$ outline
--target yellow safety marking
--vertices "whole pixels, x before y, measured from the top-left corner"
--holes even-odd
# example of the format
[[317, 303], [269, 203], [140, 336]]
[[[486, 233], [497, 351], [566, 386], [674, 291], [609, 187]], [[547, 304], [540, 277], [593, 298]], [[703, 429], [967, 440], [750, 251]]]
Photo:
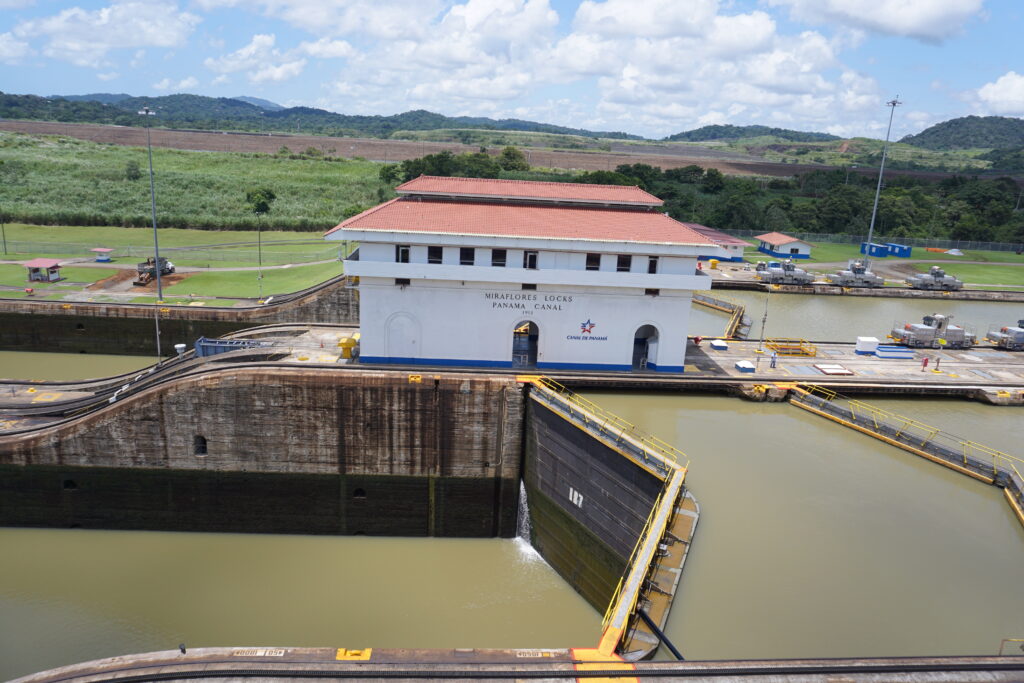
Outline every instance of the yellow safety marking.
[[34, 388], [29, 388], [25, 391], [28, 393], [36, 393], [37, 390]]
[[338, 648], [336, 654], [336, 660], [341, 661], [366, 661], [370, 660], [372, 652], [372, 648], [358, 649], [354, 649]]
[[[572, 648], [571, 652], [574, 662], [574, 670], [579, 671], [626, 671], [635, 670], [635, 664], [624, 661], [618, 654], [602, 652], [600, 648], [595, 649], [589, 648]], [[639, 678], [626, 677], [604, 678], [588, 678], [576, 680], [596, 681], [637, 682]]]
[[1003, 398], [1008, 398], [1011, 396], [1011, 392], [1004, 390], [998, 390], [996, 393], [997, 396]]
[[542, 376], [536, 375], [517, 375], [515, 380], [519, 383], [534, 384], [538, 384]]
[[699, 372], [699, 368], [695, 365], [684, 365], [684, 371], [687, 372]]
[[161, 308], [159, 309], [161, 313], [169, 313], [171, 309], [167, 308]]
[[12, 429], [18, 424], [19, 420], [0, 420], [0, 431]]
[[71, 309], [73, 305], [69, 304], [63, 304], [61, 307], [62, 309], [67, 310]]
[[322, 362], [335, 362], [338, 360], [338, 356], [330, 355], [325, 354], [320, 356], [319, 359]]
[[32, 402], [48, 402], [57, 400], [61, 395], [62, 397], [62, 392], [48, 392], [46, 393], [42, 393], [32, 399]]
[[422, 383], [422, 375], [416, 374], [409, 374], [408, 377], [408, 383]]
[[789, 390], [798, 389], [799, 387], [797, 383], [787, 382], [774, 382], [774, 386], [780, 389], [784, 389]]

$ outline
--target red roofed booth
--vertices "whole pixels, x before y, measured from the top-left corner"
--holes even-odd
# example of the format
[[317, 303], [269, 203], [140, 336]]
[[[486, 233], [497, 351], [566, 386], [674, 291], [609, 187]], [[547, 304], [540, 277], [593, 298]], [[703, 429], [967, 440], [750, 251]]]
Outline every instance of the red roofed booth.
[[759, 242], [758, 251], [778, 258], [801, 259], [809, 259], [811, 255], [811, 244], [778, 232], [770, 232], [755, 237]]
[[59, 269], [60, 269], [59, 260], [46, 258], [38, 258], [24, 263], [23, 265], [28, 268], [28, 282], [55, 282], [60, 280]]

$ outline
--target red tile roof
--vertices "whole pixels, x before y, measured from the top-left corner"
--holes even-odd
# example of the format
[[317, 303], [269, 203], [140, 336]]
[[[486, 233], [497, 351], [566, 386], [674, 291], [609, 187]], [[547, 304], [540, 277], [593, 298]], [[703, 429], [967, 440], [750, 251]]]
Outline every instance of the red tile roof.
[[621, 204], [641, 206], [661, 206], [663, 201], [636, 186], [627, 186], [493, 179], [421, 176], [395, 187], [396, 193], [434, 196], [508, 198], [542, 201], [556, 201], [608, 204]]
[[326, 234], [345, 228], [359, 230], [550, 239], [583, 240], [707, 246], [715, 243], [687, 226], [659, 212], [620, 209], [510, 204], [491, 204], [398, 198], [348, 219]]
[[37, 258], [23, 263], [23, 266], [31, 268], [51, 268], [57, 266], [61, 262], [57, 259], [43, 258]]
[[801, 241], [796, 238], [791, 237], [778, 232], [770, 232], [755, 237], [753, 238], [773, 246], [780, 246], [794, 242]]
[[734, 237], [725, 233], [700, 224], [690, 223], [682, 223], [686, 226], [710, 239], [717, 244], [723, 246], [742, 246], [747, 247], [752, 246], [744, 240]]

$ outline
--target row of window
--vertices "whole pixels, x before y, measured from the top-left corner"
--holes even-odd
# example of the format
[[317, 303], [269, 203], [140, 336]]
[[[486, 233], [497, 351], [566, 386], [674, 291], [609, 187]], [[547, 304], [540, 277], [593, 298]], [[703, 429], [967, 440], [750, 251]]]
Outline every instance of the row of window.
[[[476, 265], [475, 247], [459, 247], [459, 265]], [[507, 267], [507, 249], [491, 249], [491, 267]], [[443, 264], [443, 247], [437, 246], [427, 246], [427, 264]], [[524, 251], [522, 265], [523, 269], [538, 269], [538, 251]], [[633, 264], [633, 255], [617, 255], [616, 272], [630, 272]], [[395, 245], [395, 260], [399, 263], [410, 263], [410, 245]], [[601, 253], [587, 253], [585, 269], [591, 271], [597, 271], [601, 269]], [[647, 274], [657, 274], [659, 256], [648, 256]]]
[[[411, 279], [407, 278], [395, 278], [395, 285], [403, 288], [411, 285]], [[660, 289], [654, 288], [648, 288], [644, 290], [645, 295], [650, 296], [660, 296]], [[537, 290], [537, 285], [533, 283], [524, 283], [520, 286], [522, 290], [533, 291]]]

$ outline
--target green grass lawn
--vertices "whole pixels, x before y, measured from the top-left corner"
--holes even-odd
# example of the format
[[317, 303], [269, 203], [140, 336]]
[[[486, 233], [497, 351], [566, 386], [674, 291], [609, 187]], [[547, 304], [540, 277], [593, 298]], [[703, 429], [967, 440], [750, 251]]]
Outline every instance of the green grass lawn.
[[[165, 293], [173, 295], [187, 295], [191, 293], [203, 296], [255, 298], [258, 294], [257, 270], [256, 271], [207, 272], [194, 275], [180, 283], [164, 289]], [[264, 270], [263, 291], [265, 296], [294, 292], [311, 286], [341, 274], [344, 268], [340, 262], [280, 269]]]
[[68, 282], [91, 284], [115, 273], [117, 269], [104, 268], [63, 267], [59, 272], [64, 279], [57, 283], [29, 283], [27, 279], [27, 270], [23, 265], [0, 264], [0, 285], [5, 285], [19, 287], [31, 287], [37, 290], [62, 286], [67, 286]]
[[[940, 263], [947, 274], [952, 275], [967, 283], [1020, 287], [1024, 288], [1024, 266], [969, 264], [960, 264]], [[915, 263], [914, 268], [920, 272], [927, 272], [934, 263]]]

